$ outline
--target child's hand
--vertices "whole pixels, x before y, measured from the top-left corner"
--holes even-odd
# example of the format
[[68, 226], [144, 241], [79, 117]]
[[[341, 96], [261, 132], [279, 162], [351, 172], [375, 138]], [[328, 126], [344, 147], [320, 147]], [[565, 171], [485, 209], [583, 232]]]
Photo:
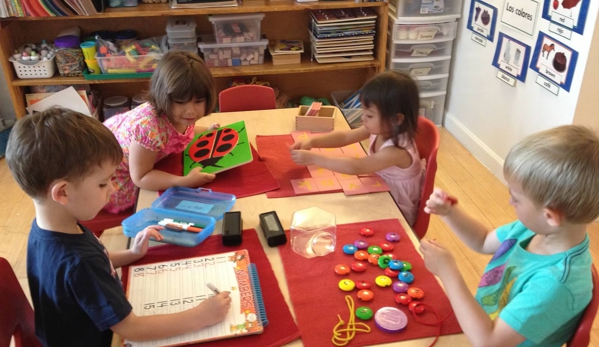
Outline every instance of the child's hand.
[[291, 153], [291, 157], [294, 162], [299, 165], [310, 165], [314, 163], [315, 154], [311, 152], [308, 150], [292, 150]]
[[427, 201], [424, 210], [427, 213], [432, 214], [436, 214], [441, 216], [445, 216], [449, 214], [452, 205], [455, 204], [456, 199], [451, 197], [444, 191], [436, 187], [433, 192]]
[[196, 308], [197, 316], [196, 316], [202, 327], [210, 326], [224, 320], [231, 306], [231, 299], [229, 291], [224, 291], [214, 296], [201, 302]]
[[202, 168], [196, 167], [191, 170], [185, 177], [185, 186], [190, 187], [198, 187], [213, 181], [217, 175], [200, 172]]
[[432, 273], [438, 276], [441, 274], [452, 274], [452, 271], [457, 271], [457, 266], [454, 257], [447, 249], [447, 248], [433, 239], [434, 240], [421, 240], [419, 249], [423, 256], [425, 267]]
[[207, 131], [211, 131], [216, 129], [220, 127], [220, 124], [219, 123], [216, 123], [212, 124], [212, 125], [208, 127]]
[[158, 225], [153, 225], [147, 227], [136, 235], [131, 246], [130, 251], [131, 253], [142, 257], [146, 254], [148, 247], [150, 237], [154, 238], [154, 240], [159, 241], [163, 240], [163, 236], [158, 232], [164, 228]]
[[310, 150], [312, 147], [310, 140], [305, 140], [307, 141], [298, 141], [296, 142], [290, 146], [290, 150], [300, 150], [298, 149], [306, 150]]

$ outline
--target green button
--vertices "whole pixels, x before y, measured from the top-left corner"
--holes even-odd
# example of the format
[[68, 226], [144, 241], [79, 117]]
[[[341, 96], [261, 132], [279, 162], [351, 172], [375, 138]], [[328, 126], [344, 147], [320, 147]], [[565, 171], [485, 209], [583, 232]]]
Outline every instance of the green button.
[[381, 247], [373, 245], [368, 247], [367, 250], [369, 254], [381, 254], [383, 253], [383, 249], [382, 251]]
[[356, 316], [360, 319], [364, 320], [368, 320], [372, 318], [373, 316], [373, 311], [368, 307], [363, 306], [356, 309]]
[[402, 270], [405, 271], [410, 271], [412, 268], [412, 264], [406, 261], [403, 261], [404, 266]]

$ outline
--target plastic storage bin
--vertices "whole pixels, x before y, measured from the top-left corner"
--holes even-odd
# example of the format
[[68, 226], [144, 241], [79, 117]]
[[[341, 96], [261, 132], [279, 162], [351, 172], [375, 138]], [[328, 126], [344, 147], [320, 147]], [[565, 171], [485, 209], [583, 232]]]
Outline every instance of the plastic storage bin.
[[449, 40], [438, 42], [416, 43], [404, 43], [399, 40], [397, 41], [390, 41], [389, 44], [390, 49], [387, 56], [391, 59], [398, 58], [434, 57], [445, 56], [450, 56], [452, 52], [453, 39], [447, 39]]
[[162, 58], [163, 54], [152, 53], [152, 54], [137, 56], [121, 56], [101, 57], [97, 56], [96, 59], [103, 74], [134, 73], [152, 72], [156, 68], [158, 61]]
[[[352, 105], [346, 104], [349, 98], [353, 96], [357, 91], [334, 91], [330, 93], [334, 105], [339, 108], [349, 124], [351, 128], [358, 128], [363, 124], [361, 119], [363, 112], [359, 102], [359, 98], [358, 97], [357, 102]], [[350, 99], [356, 101], [355, 97]]]
[[239, 66], [246, 65], [263, 64], [265, 51], [268, 44], [267, 38], [262, 40], [257, 42], [249, 42], [225, 44], [209, 43], [202, 43], [198, 44], [199, 47], [204, 56], [204, 60], [208, 67], [216, 67]]
[[462, 10], [462, 0], [389, 0], [389, 13], [395, 17], [408, 17], [412, 20], [430, 20], [431, 18], [442, 17], [448, 20], [459, 18]]
[[9, 61], [13, 64], [17, 77], [21, 79], [44, 78], [51, 78], [55, 73], [56, 69], [55, 60], [55, 56], [50, 59], [45, 61], [19, 61], [10, 56]]
[[193, 38], [168, 38], [168, 42], [169, 50], [176, 50], [183, 51], [192, 52], [197, 54], [198, 50], [197, 43], [197, 37], [194, 36]]
[[129, 99], [124, 96], [114, 96], [105, 99], [103, 109], [104, 120], [105, 120], [115, 115], [119, 114], [124, 113], [130, 110], [130, 106]]
[[447, 90], [448, 79], [449, 75], [447, 74], [442, 74], [440, 75], [433, 75], [427, 76], [413, 77], [419, 89], [420, 94], [421, 93], [446, 92]]
[[431, 93], [420, 93], [420, 104], [419, 115], [423, 116], [431, 120], [437, 125], [442, 125], [445, 111], [444, 109], [446, 94], [446, 92], [435, 92]]
[[450, 62], [451, 56], [441, 56], [443, 57], [427, 58], [419, 58], [397, 59], [388, 60], [390, 63], [387, 69], [401, 71], [413, 77], [445, 74], [449, 74]]
[[453, 39], [456, 37], [457, 29], [457, 22], [438, 22], [409, 24], [403, 23], [395, 19], [390, 18], [388, 27], [391, 40], [395, 41], [400, 40], [408, 41], [407, 43], [422, 43], [423, 41], [444, 40]]
[[264, 13], [252, 13], [254, 14], [230, 15], [215, 15], [209, 16], [209, 20], [213, 23], [215, 37], [217, 43], [230, 43], [253, 42], [261, 41], [261, 21], [264, 17]]
[[159, 232], [165, 237], [161, 242], [190, 247], [196, 246], [206, 239], [214, 230], [216, 222], [222, 218], [225, 212], [230, 211], [236, 200], [235, 195], [215, 192], [211, 190], [201, 188], [195, 189], [180, 187], [172, 187], [167, 190], [157, 199], [152, 203], [151, 207], [139, 211], [122, 222], [124, 234], [129, 237], [133, 237], [147, 226], [156, 225], [166, 218], [181, 222], [192, 223], [203, 229], [199, 232], [176, 231], [165, 228]]
[[196, 23], [194, 17], [170, 17], [167, 22], [167, 28], [166, 26], [167, 36], [172, 39], [189, 38], [196, 38]]

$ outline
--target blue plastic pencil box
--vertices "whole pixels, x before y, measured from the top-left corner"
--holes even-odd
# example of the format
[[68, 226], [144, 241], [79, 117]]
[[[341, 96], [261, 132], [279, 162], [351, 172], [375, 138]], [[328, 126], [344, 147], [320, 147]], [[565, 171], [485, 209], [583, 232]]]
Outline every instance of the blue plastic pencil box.
[[191, 223], [203, 229], [199, 232], [178, 231], [165, 228], [159, 232], [165, 237], [162, 242], [172, 244], [189, 247], [197, 246], [213, 233], [217, 221], [223, 218], [224, 213], [230, 211], [236, 200], [235, 195], [216, 192], [201, 188], [195, 189], [180, 187], [171, 187], [152, 203], [151, 207], [139, 211], [122, 222], [124, 235], [134, 238], [138, 232], [151, 225], [157, 225], [161, 221], [168, 218], [178, 222]]

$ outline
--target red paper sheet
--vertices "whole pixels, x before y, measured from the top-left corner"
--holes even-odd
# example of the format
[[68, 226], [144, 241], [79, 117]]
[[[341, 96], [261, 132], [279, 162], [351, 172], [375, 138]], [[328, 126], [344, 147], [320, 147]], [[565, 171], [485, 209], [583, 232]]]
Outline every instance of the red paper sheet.
[[[239, 337], [244, 341], [227, 339], [188, 345], [188, 346], [211, 347], [226, 347], [238, 343], [246, 347], [278, 347], [299, 338], [300, 334], [282, 294], [271, 266], [254, 229], [243, 230], [243, 242], [240, 246], [230, 247], [223, 246], [219, 235], [210, 236], [198, 246], [190, 248], [171, 245], [164, 245], [151, 247], [144, 258], [134, 264], [138, 265], [222, 253], [242, 249], [247, 249], [252, 263], [256, 264], [264, 302], [269, 323], [261, 334]], [[123, 267], [122, 280], [126, 289], [128, 278], [128, 267]]]
[[[371, 333], [357, 333], [355, 337], [347, 346], [360, 346], [408, 340], [437, 335], [438, 326], [428, 326], [416, 322], [407, 307], [396, 304], [394, 300], [395, 293], [391, 287], [382, 288], [375, 285], [375, 277], [384, 274], [382, 269], [368, 263], [366, 272], [358, 273], [353, 271], [344, 277], [333, 272], [336, 265], [345, 264], [349, 266], [356, 261], [352, 255], [343, 254], [342, 247], [347, 244], [353, 244], [355, 240], [362, 239], [370, 245], [380, 245], [388, 232], [400, 233], [401, 241], [394, 244], [395, 248], [391, 253], [396, 254], [399, 260], [410, 262], [413, 266], [414, 282], [410, 285], [423, 289], [425, 296], [422, 302], [434, 308], [442, 318], [450, 315], [442, 324], [441, 334], [453, 334], [461, 331], [446, 295], [435, 278], [425, 267], [421, 257], [396, 219], [382, 220], [341, 225], [337, 226], [336, 251], [326, 256], [307, 259], [297, 254], [288, 246], [279, 248], [284, 268], [291, 299], [302, 338], [305, 347], [329, 346], [333, 333], [333, 329], [338, 322], [338, 313], [346, 323], [349, 318], [349, 311], [344, 298], [348, 294], [354, 299], [355, 307], [368, 306], [375, 312], [380, 308], [386, 306], [397, 307], [408, 316], [408, 324], [405, 330], [399, 333], [386, 333], [376, 327], [373, 319], [365, 321], [371, 328]], [[353, 281], [366, 280], [371, 282], [374, 299], [368, 303], [357, 298], [357, 289], [350, 292], [344, 292], [339, 289], [338, 282], [347, 277]], [[375, 234], [370, 237], [361, 236], [359, 232], [364, 226], [375, 230]], [[427, 322], [432, 322], [437, 320], [434, 314], [424, 312], [419, 318]]]
[[[201, 187], [218, 192], [232, 194], [237, 198], [241, 198], [264, 193], [279, 188], [279, 185], [265, 164], [261, 160], [256, 150], [252, 147], [253, 162], [216, 174], [215, 180]], [[182, 175], [183, 171], [183, 164], [182, 153], [173, 153], [155, 164], [155, 169], [177, 175]], [[164, 192], [160, 190], [160, 195]]]
[[[260, 157], [277, 181], [280, 188], [266, 193], [268, 198], [292, 197], [296, 195], [291, 183], [293, 179], [311, 178], [310, 173], [306, 166], [295, 164], [291, 158], [289, 148], [294, 142], [292, 135], [276, 135], [272, 136], [256, 136], [256, 142]], [[342, 192], [342, 189], [338, 189], [324, 192], [319, 191], [314, 193], [315, 194]]]

